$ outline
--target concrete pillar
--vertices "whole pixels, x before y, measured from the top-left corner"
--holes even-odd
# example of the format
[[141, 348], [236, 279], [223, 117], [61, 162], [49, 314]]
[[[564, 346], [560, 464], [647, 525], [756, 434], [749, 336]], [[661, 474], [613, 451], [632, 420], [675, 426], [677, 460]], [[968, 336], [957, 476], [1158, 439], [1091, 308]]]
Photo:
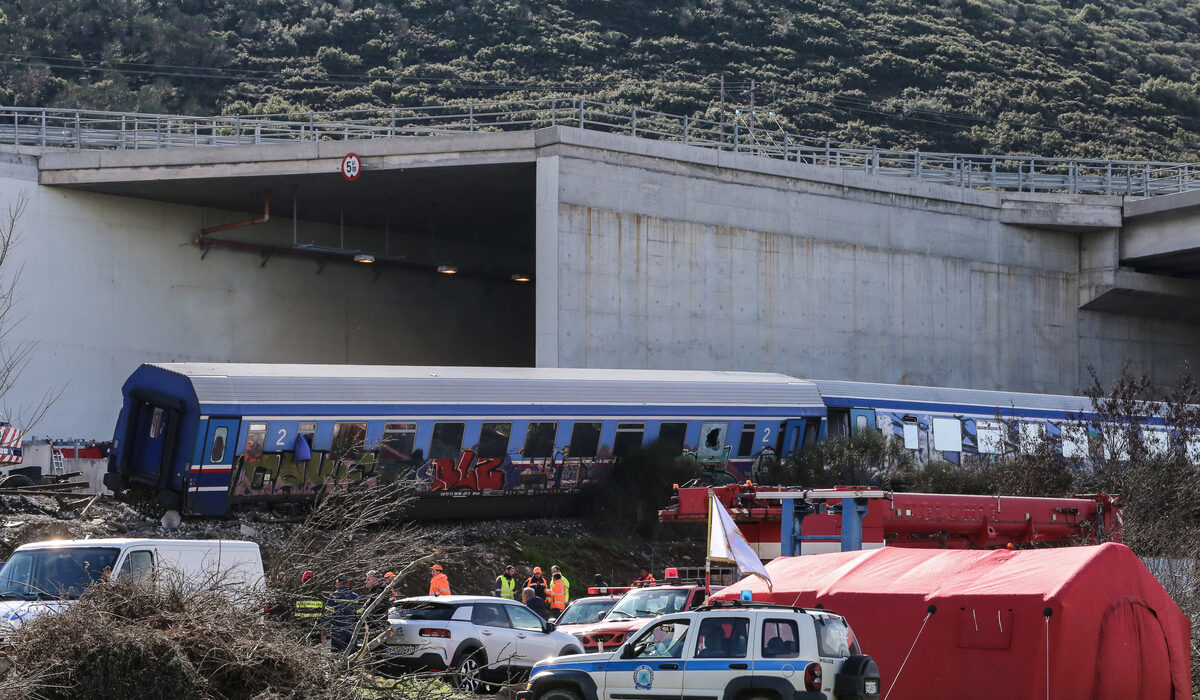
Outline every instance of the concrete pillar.
[[535, 253], [536, 257], [535, 274], [535, 362], [537, 367], [559, 367], [559, 287], [558, 272], [559, 266], [558, 243], [559, 238], [560, 166], [560, 156], [537, 157], [536, 164], [535, 226]]

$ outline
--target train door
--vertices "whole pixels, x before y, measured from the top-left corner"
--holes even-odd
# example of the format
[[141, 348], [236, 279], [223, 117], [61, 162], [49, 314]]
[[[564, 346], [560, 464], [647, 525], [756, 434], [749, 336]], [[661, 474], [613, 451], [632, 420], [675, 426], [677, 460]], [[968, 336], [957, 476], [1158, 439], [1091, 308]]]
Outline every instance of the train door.
[[877, 430], [876, 414], [874, 409], [850, 409], [850, 435], [859, 435], [869, 431]]
[[125, 465], [127, 478], [132, 482], [160, 488], [170, 486], [165, 480], [174, 456], [179, 414], [178, 410], [153, 403], [147, 400], [139, 400], [134, 424], [126, 440], [128, 458]]
[[194, 467], [189, 492], [192, 510], [198, 513], [211, 514], [223, 514], [226, 510], [229, 486], [234, 458], [237, 451], [236, 446], [241, 419], [228, 417], [214, 417], [209, 419], [200, 463]]

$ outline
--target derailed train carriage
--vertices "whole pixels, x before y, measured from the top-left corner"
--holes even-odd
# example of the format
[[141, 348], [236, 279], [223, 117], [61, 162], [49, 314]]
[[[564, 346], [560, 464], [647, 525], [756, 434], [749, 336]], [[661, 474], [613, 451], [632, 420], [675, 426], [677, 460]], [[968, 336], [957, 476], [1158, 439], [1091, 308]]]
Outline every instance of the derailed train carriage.
[[724, 464], [729, 474], [749, 474], [756, 459], [788, 452], [817, 438], [826, 409], [813, 383], [777, 374], [738, 372], [178, 363], [141, 365], [127, 381], [104, 484], [123, 497], [197, 515], [224, 515], [241, 504], [303, 502], [336, 484], [369, 485], [414, 478], [425, 486], [416, 517], [489, 517], [542, 513], [568, 508], [581, 487], [600, 478], [625, 452], [657, 440], [691, 450], [697, 459]]
[[[368, 485], [415, 478], [424, 489], [415, 517], [495, 517], [568, 511], [583, 486], [600, 478], [632, 447], [663, 441], [703, 464], [716, 485], [753, 479], [766, 462], [830, 436], [873, 430], [901, 441], [922, 463], [940, 458], [962, 466], [1033, 447], [1046, 440], [1068, 458], [1088, 458], [1096, 442], [1086, 423], [1093, 407], [1086, 397], [800, 379], [769, 373], [682, 371], [180, 363], [143, 365], [127, 380], [105, 484], [120, 496], [194, 514], [221, 515], [242, 504], [302, 502], [337, 484]], [[1147, 423], [1147, 442], [1165, 444], [1167, 436], [1159, 419]], [[1200, 459], [1200, 443], [1188, 446]]]

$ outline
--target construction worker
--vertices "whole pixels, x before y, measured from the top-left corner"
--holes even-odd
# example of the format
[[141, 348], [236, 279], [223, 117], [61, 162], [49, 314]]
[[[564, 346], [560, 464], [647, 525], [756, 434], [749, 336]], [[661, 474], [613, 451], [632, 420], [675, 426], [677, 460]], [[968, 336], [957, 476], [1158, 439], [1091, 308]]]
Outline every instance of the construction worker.
[[544, 576], [541, 568], [535, 566], [531, 576], [525, 583], [523, 587], [533, 589], [537, 597], [543, 600], [547, 599], [548, 584]]
[[341, 653], [350, 645], [354, 628], [357, 621], [357, 614], [359, 596], [350, 589], [350, 576], [344, 574], [336, 576], [334, 592], [330, 596], [324, 611], [324, 620], [326, 625], [327, 635], [322, 641], [328, 640], [332, 653]]
[[551, 577], [552, 581], [555, 576], [561, 576], [561, 578], [565, 587], [565, 603], [569, 603], [570, 599], [570, 582], [561, 572], [559, 565], [552, 565], [551, 570]]
[[393, 580], [395, 579], [396, 573], [389, 571], [384, 574], [384, 583], [386, 587], [391, 589], [391, 597], [393, 601], [397, 598], [397, 595], [394, 587], [392, 587]]
[[655, 585], [656, 581], [649, 569], [643, 566], [639, 568], [639, 578], [631, 585], [634, 587], [652, 587]]
[[443, 569], [438, 563], [431, 566], [431, 578], [429, 592], [428, 596], [450, 596], [451, 592], [447, 576], [444, 574]]
[[552, 576], [549, 593], [550, 615], [556, 617], [561, 614], [567, 604], [567, 591], [565, 582], [560, 573], [554, 573]]
[[494, 585], [494, 596], [514, 601], [516, 592], [515, 566], [509, 564], [505, 568], [503, 573], [496, 578]]

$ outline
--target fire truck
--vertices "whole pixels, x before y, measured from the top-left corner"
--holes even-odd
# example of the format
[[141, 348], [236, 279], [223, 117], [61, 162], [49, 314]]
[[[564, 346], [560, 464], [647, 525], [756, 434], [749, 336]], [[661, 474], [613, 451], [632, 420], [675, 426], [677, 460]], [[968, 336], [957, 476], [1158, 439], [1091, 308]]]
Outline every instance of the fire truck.
[[[1103, 494], [1078, 495], [1072, 498], [1054, 498], [890, 492], [855, 486], [818, 490], [789, 489], [745, 483], [711, 487], [679, 487], [667, 508], [658, 513], [661, 523], [707, 523], [710, 492], [727, 510], [749, 543], [764, 561], [786, 554], [813, 554], [844, 550], [848, 527], [856, 527], [860, 549], [888, 546], [931, 548], [988, 548], [1096, 544], [1107, 541], [1119, 541], [1122, 521], [1120, 497]], [[790, 531], [785, 522], [795, 523]], [[855, 511], [851, 520], [847, 508]]]

